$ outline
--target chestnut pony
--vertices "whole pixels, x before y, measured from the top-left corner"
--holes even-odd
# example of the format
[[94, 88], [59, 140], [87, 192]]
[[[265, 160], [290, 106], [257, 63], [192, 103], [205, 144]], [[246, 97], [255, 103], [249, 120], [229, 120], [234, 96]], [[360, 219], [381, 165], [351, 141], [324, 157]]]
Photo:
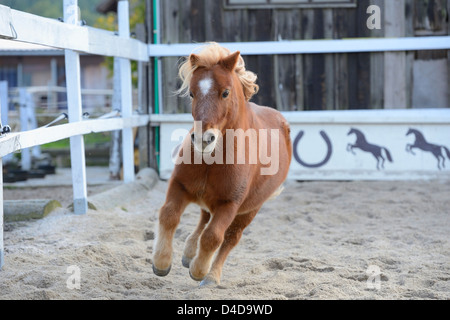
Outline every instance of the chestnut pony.
[[[183, 141], [182, 147], [176, 155], [178, 160], [187, 155], [188, 161], [178, 161], [170, 179], [165, 202], [159, 213], [159, 223], [153, 251], [153, 272], [159, 276], [165, 276], [170, 272], [172, 261], [172, 243], [175, 231], [183, 212], [188, 204], [195, 203], [201, 207], [200, 220], [194, 232], [187, 238], [181, 263], [189, 269], [190, 277], [202, 284], [219, 284], [224, 262], [231, 249], [238, 244], [244, 230], [251, 222], [265, 201], [281, 192], [281, 185], [287, 176], [292, 154], [289, 125], [283, 116], [276, 110], [249, 102], [250, 98], [258, 91], [255, 74], [245, 69], [245, 64], [239, 52], [233, 53], [213, 42], [197, 54], [191, 54], [181, 66], [179, 74], [183, 82], [179, 94], [191, 94], [194, 126], [190, 133]], [[268, 169], [269, 164], [260, 158], [263, 151], [271, 155], [272, 163], [277, 162], [276, 170], [263, 174], [263, 169]], [[244, 143], [239, 142], [236, 135], [228, 135], [229, 132], [244, 132]], [[251, 150], [257, 150], [258, 157], [250, 157]], [[243, 153], [246, 161], [237, 161], [237, 157]], [[215, 155], [215, 161], [206, 161], [206, 157]], [[226, 154], [218, 149], [227, 145]], [[199, 156], [201, 160], [194, 163], [191, 159]], [[265, 129], [272, 133], [263, 135]], [[213, 255], [218, 251], [213, 263]], [[247, 137], [250, 143], [245, 143]]]

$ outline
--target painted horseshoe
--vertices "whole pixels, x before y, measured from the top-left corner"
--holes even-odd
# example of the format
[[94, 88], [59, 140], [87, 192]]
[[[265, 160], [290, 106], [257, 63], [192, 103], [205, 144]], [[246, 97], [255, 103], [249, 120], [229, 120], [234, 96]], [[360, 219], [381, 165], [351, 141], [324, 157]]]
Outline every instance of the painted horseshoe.
[[295, 160], [303, 166], [309, 168], [318, 168], [325, 165], [330, 159], [332, 154], [333, 149], [332, 146], [331, 142], [328, 136], [324, 131], [320, 131], [320, 134], [324, 140], [327, 146], [327, 154], [324, 160], [316, 164], [309, 164], [304, 162], [300, 157], [297, 151], [297, 146], [304, 134], [304, 131], [300, 131], [296, 138], [295, 138], [293, 146], [294, 148], [294, 156]]

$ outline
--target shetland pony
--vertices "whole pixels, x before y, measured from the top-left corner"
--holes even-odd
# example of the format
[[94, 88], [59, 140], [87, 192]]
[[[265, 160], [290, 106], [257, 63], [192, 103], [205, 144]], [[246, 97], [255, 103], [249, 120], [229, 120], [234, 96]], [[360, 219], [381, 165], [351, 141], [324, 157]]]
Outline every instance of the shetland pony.
[[[292, 154], [289, 125], [284, 117], [277, 111], [271, 108], [259, 106], [248, 101], [258, 90], [255, 74], [247, 70], [239, 51], [233, 53], [215, 43], [211, 43], [203, 48], [198, 54], [191, 54], [180, 67], [179, 74], [182, 84], [178, 94], [191, 96], [194, 125], [188, 136], [184, 140], [178, 154], [178, 159], [169, 182], [165, 203], [161, 208], [159, 214], [159, 223], [153, 251], [153, 272], [159, 276], [165, 276], [170, 272], [172, 261], [172, 244], [175, 231], [184, 210], [189, 203], [195, 203], [201, 207], [200, 219], [195, 230], [186, 240], [181, 264], [189, 269], [190, 277], [203, 285], [220, 283], [223, 265], [229, 252], [238, 244], [244, 230], [251, 222], [265, 201], [281, 192], [281, 186], [287, 176]], [[266, 159], [270, 153], [272, 163], [277, 162], [275, 170], [269, 171], [270, 164]]]

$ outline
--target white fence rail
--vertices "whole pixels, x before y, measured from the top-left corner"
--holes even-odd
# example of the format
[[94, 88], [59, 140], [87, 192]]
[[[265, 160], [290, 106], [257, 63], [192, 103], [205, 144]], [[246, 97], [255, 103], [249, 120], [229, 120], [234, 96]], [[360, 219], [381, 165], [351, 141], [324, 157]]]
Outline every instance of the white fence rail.
[[[41, 17], [12, 9], [8, 7], [0, 5], [0, 37], [10, 39], [62, 49], [67, 49], [90, 54], [119, 57], [129, 59], [141, 61], [149, 61], [147, 45], [137, 40], [122, 36], [118, 37], [112, 32], [85, 26], [79, 26], [75, 16], [78, 15], [77, 1], [70, 1], [64, 8], [64, 14], [71, 18], [64, 23], [57, 20]], [[128, 2], [122, 0], [118, 2]]]
[[[386, 38], [355, 39], [335, 40], [313, 40], [279, 41], [248, 42], [240, 43], [221, 43], [221, 45], [232, 51], [240, 51], [242, 55], [307, 54], [344, 53], [375, 52], [384, 52], [427, 50], [450, 49], [450, 36], [436, 36], [434, 37], [420, 37]], [[199, 48], [199, 44], [188, 43], [182, 44], [149, 44], [149, 54], [153, 57], [169, 57], [186, 56], [194, 52]]]

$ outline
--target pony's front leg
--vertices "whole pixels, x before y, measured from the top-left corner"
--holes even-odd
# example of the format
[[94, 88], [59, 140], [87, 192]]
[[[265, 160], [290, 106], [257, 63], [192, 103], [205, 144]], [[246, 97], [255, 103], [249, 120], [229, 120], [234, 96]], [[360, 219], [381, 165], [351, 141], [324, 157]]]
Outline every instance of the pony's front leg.
[[182, 259], [182, 263], [184, 267], [189, 268], [190, 263], [195, 256], [197, 251], [198, 241], [202, 233], [210, 219], [210, 213], [202, 209], [200, 219], [198, 224], [194, 232], [186, 239], [185, 246]]
[[256, 215], [259, 210], [259, 208], [246, 214], [236, 216], [234, 220], [225, 233], [225, 237], [223, 242], [215, 258], [211, 268], [209, 272], [201, 283], [201, 285], [211, 285], [220, 284], [220, 282], [223, 266], [229, 253], [239, 242], [243, 233], [244, 229], [249, 225]]
[[165, 204], [161, 207], [159, 214], [159, 222], [157, 232], [157, 236], [154, 243], [153, 254], [153, 270], [156, 275], [161, 276], [165, 276], [170, 272], [172, 260], [172, 252], [173, 250], [172, 243], [175, 231], [180, 221], [181, 216], [189, 202], [186, 194], [176, 183], [172, 183], [169, 187]]
[[235, 218], [238, 209], [236, 205], [230, 203], [222, 206], [213, 211], [211, 220], [201, 235], [196, 255], [190, 264], [189, 271], [191, 278], [197, 281], [202, 281], [209, 271], [211, 266], [211, 262], [214, 254], [223, 242], [225, 232]]

